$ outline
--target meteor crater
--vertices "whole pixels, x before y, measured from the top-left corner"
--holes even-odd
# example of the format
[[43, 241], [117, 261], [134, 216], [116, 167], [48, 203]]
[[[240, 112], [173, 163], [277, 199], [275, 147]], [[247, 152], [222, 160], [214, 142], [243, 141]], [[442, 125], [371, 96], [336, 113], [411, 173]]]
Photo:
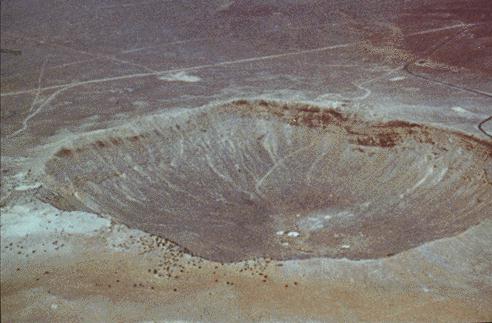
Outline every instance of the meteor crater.
[[195, 255], [216, 261], [231, 262], [260, 257], [283, 259], [326, 257], [361, 259], [386, 257], [437, 239], [455, 235], [492, 215], [492, 144], [460, 133], [401, 121], [377, 122], [336, 110], [301, 104], [240, 100], [219, 106], [169, 115], [155, 115], [118, 128], [87, 135], [60, 149], [47, 161], [45, 187], [73, 207], [111, 216], [113, 220], [171, 240]]

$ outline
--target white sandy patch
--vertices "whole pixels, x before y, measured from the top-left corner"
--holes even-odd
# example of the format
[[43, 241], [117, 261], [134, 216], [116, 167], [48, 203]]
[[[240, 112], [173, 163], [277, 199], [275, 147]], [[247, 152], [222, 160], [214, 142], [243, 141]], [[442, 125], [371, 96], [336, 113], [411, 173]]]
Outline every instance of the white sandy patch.
[[15, 189], [17, 191], [25, 191], [38, 188], [42, 186], [42, 184], [38, 182], [34, 182], [36, 183], [25, 184], [21, 184], [16, 186]]
[[471, 116], [476, 114], [474, 113], [469, 111], [459, 106], [455, 106], [450, 109], [457, 113], [462, 115], [466, 115]]
[[84, 235], [94, 234], [98, 230], [109, 228], [111, 221], [101, 218], [94, 214], [80, 211], [66, 212], [57, 209], [48, 204], [37, 202], [23, 205], [16, 205], [2, 209], [1, 224], [1, 235], [3, 239], [24, 237], [26, 235], [32, 235], [58, 233], [62, 232], [66, 233]]
[[300, 236], [300, 233], [296, 231], [289, 231], [287, 234], [288, 238], [289, 237], [295, 238]]
[[181, 71], [173, 74], [167, 74], [159, 76], [159, 80], [166, 81], [171, 81], [190, 82], [198, 82], [202, 80], [200, 77], [192, 75], [187, 74], [185, 71]]
[[457, 106], [454, 107], [451, 108], [451, 109], [456, 112], [459, 113], [468, 113], [470, 112], [465, 109], [461, 107]]
[[388, 79], [393, 82], [398, 81], [400, 81], [406, 79], [406, 77], [402, 76], [398, 76], [396, 77], [395, 77]]

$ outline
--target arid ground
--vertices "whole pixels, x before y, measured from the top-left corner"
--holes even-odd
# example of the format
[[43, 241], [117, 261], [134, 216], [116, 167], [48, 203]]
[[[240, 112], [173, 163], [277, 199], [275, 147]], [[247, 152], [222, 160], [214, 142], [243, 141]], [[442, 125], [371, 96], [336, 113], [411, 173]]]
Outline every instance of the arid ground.
[[321, 321], [325, 322], [492, 321], [492, 2], [487, 0], [249, 1], [144, 0], [66, 1], [3, 0], [1, 6], [1, 322], [18, 322]]

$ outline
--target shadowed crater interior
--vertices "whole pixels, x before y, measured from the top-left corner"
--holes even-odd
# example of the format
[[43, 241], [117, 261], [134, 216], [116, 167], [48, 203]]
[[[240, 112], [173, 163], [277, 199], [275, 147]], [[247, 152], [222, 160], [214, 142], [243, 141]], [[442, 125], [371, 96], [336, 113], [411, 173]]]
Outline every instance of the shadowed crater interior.
[[491, 144], [462, 134], [399, 121], [373, 122], [332, 109], [322, 109], [313, 106], [260, 101], [238, 101], [217, 107], [153, 116], [122, 127], [88, 135], [59, 150], [46, 163], [46, 185], [51, 192], [76, 208], [84, 208], [100, 214], [108, 214], [116, 221], [174, 241], [194, 254], [212, 260], [228, 262], [258, 257], [286, 259], [322, 256], [356, 259], [388, 256], [436, 239], [458, 234], [492, 214], [492, 179]]

